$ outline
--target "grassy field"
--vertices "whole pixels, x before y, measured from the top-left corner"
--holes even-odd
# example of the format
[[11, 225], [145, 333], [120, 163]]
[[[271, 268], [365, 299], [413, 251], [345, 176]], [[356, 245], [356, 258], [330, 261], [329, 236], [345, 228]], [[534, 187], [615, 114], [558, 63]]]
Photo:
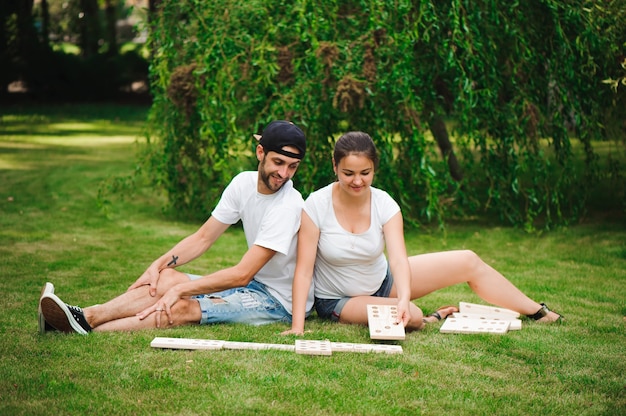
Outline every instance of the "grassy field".
[[[442, 335], [435, 324], [401, 342], [403, 355], [336, 353], [329, 357], [299, 355], [281, 351], [173, 351], [150, 348], [152, 338], [159, 336], [293, 344], [295, 338], [281, 336], [284, 325], [263, 326], [223, 325], [80, 336], [37, 332], [36, 310], [40, 290], [45, 281], [53, 282], [61, 299], [82, 306], [103, 302], [125, 290], [154, 259], [200, 225], [173, 221], [162, 214], [163, 197], [145, 186], [123, 200], [113, 198], [105, 211], [98, 202], [98, 193], [113, 177], [130, 175], [135, 167], [136, 138], [140, 135], [147, 108], [85, 105], [0, 109], [0, 335], [0, 415], [94, 414], [137, 415], [302, 415], [494, 415], [626, 415], [626, 225], [622, 222], [594, 221], [540, 235], [529, 235], [518, 230], [475, 223], [450, 225], [445, 233], [424, 230], [407, 234], [409, 254], [459, 248], [472, 249], [532, 297], [563, 313], [568, 321], [561, 325], [547, 325], [524, 321], [522, 330], [502, 335]], [[235, 263], [246, 248], [242, 231], [232, 228], [205, 256], [183, 269], [201, 273]], [[324, 323], [314, 318], [308, 323], [305, 338], [369, 344], [367, 328]], [[432, 294], [416, 302], [428, 313], [441, 305], [463, 301], [480, 302], [467, 287], [458, 286]]]

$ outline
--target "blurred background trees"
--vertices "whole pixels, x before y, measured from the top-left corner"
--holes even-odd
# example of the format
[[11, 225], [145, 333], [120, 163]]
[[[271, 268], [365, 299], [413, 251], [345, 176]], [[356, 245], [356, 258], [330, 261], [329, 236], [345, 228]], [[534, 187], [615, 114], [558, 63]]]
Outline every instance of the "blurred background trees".
[[156, 186], [164, 190], [174, 213], [187, 218], [205, 218], [233, 174], [255, 164], [250, 137], [272, 119], [290, 119], [305, 129], [310, 146], [295, 183], [304, 195], [333, 180], [330, 156], [336, 135], [349, 130], [364, 130], [374, 137], [382, 156], [375, 185], [388, 190], [400, 203], [407, 221], [416, 224], [459, 218], [491, 217], [532, 230], [580, 221], [591, 208], [626, 213], [625, 177], [626, 143], [626, 0], [530, 0], [526, 1], [468, 0], [246, 0], [2, 0], [0, 4], [0, 95], [8, 96], [9, 86], [19, 86], [34, 99], [111, 99], [142, 86], [151, 90], [150, 130], [144, 167]]
[[85, 99], [96, 100], [117, 97], [120, 92], [147, 87], [148, 57], [145, 47], [147, 25], [141, 23], [146, 20], [148, 1], [140, 0], [3, 0], [0, 4], [0, 59], [3, 63], [0, 67], [0, 94], [6, 98], [10, 88], [23, 90], [31, 97], [43, 99]]

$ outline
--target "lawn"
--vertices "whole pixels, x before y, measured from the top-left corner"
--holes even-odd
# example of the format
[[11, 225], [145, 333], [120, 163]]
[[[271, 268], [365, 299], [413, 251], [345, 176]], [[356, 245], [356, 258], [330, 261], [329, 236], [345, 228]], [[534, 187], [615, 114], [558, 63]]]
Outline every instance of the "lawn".
[[[155, 258], [198, 227], [197, 223], [171, 220], [162, 210], [164, 199], [158, 191], [142, 185], [124, 199], [106, 192], [118, 178], [128, 177], [136, 168], [136, 149], [148, 108], [135, 106], [60, 106], [50, 107], [0, 107], [0, 310], [4, 311], [0, 324], [0, 415], [92, 414], [149, 415], [299, 415], [304, 414], [337, 415], [530, 415], [626, 415], [626, 226], [622, 220], [589, 218], [585, 223], [532, 236], [523, 231], [482, 222], [449, 224], [445, 232], [425, 229], [406, 234], [409, 254], [461, 248], [472, 249], [534, 299], [545, 302], [568, 318], [563, 325], [546, 325], [524, 320], [522, 330], [502, 335], [457, 335], [440, 333], [436, 324], [397, 343], [404, 349], [402, 355], [338, 353], [328, 357], [300, 355], [284, 351], [181, 351], [150, 348], [155, 336], [292, 344], [296, 338], [280, 336], [286, 325], [262, 326], [220, 325], [122, 333], [93, 333], [87, 336], [48, 333], [41, 336], [37, 330], [37, 304], [41, 285], [50, 280], [63, 300], [83, 306], [103, 302], [125, 290]], [[210, 252], [183, 269], [200, 274], [236, 263], [246, 247], [242, 231], [233, 227]], [[367, 328], [326, 323], [312, 318], [305, 339], [370, 344]], [[416, 302], [428, 313], [442, 305], [464, 301], [482, 303], [467, 287], [457, 286], [432, 294]]]

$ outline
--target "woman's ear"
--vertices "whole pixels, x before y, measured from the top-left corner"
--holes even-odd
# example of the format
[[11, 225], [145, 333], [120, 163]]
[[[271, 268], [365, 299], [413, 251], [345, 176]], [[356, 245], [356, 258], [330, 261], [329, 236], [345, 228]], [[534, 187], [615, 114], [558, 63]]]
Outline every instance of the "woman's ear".
[[337, 165], [336, 167], [334, 156], [332, 159], [333, 172], [334, 170], [335, 176], [337, 176]]

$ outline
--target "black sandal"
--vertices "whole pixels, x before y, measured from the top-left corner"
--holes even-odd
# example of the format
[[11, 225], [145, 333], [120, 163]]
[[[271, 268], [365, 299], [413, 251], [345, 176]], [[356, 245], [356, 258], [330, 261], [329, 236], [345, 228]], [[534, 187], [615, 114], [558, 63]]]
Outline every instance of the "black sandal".
[[441, 316], [442, 315], [438, 312], [441, 310], [446, 309], [451, 307], [455, 309], [455, 312], [450, 313], [448, 316], [452, 314], [453, 313], [458, 312], [458, 308], [456, 306], [452, 305], [447, 305], [449, 306], [444, 306], [440, 307], [434, 312], [428, 315], [428, 317], [434, 317], [439, 321], [440, 321], [445, 318]]
[[562, 315], [556, 312], [549, 309], [545, 303], [541, 303], [541, 308], [534, 314], [530, 315], [526, 315], [528, 318], [536, 321], [548, 315], [549, 312], [553, 312], [557, 314], [559, 317], [554, 321], [552, 322], [559, 323], [565, 320], [564, 319]]

